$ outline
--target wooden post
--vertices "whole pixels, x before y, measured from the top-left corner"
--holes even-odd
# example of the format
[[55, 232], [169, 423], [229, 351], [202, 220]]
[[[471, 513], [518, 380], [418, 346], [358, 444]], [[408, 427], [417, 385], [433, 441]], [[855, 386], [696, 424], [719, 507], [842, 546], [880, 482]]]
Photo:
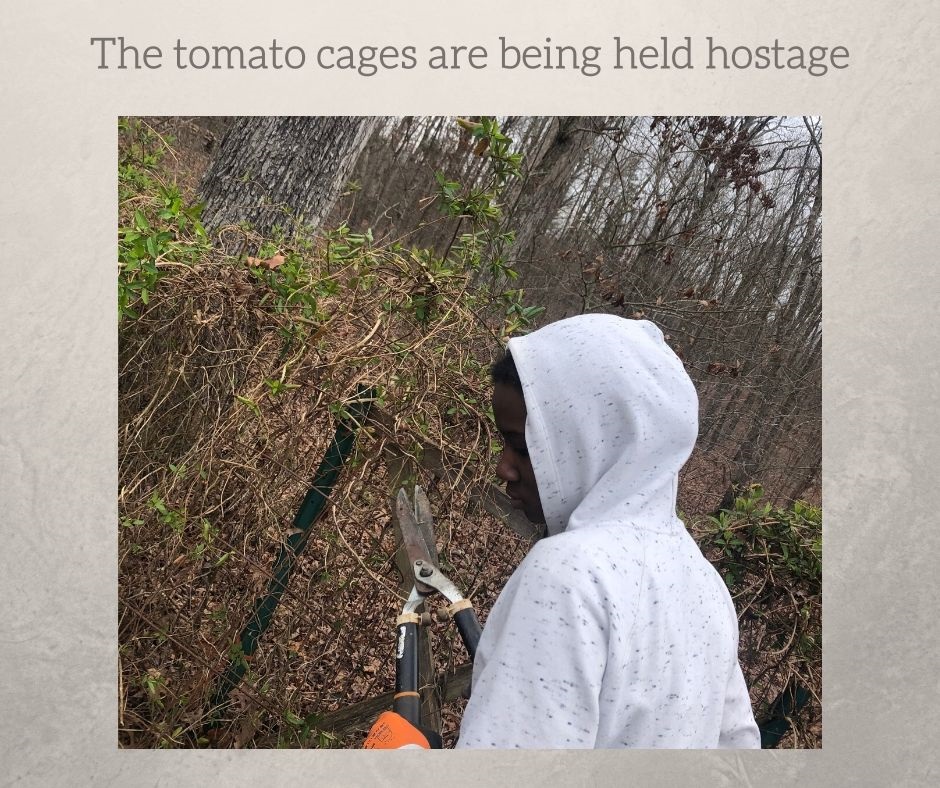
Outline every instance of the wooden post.
[[[343, 735], [352, 731], [366, 732], [381, 712], [391, 708], [394, 692], [389, 691], [377, 697], [370, 698], [324, 715], [317, 724], [317, 729], [339, 735]], [[463, 696], [471, 680], [472, 665], [465, 664], [452, 671], [444, 672], [437, 675], [436, 684], [442, 688], [442, 702], [448, 702]]]

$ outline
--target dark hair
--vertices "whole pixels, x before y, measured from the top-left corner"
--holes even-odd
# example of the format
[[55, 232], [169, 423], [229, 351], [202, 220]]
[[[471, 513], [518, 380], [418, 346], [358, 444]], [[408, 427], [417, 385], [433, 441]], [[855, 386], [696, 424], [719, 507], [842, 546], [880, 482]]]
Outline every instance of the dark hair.
[[522, 393], [522, 384], [513, 359], [509, 351], [507, 349], [503, 356], [499, 360], [492, 364], [490, 371], [493, 384], [502, 384], [510, 386]]

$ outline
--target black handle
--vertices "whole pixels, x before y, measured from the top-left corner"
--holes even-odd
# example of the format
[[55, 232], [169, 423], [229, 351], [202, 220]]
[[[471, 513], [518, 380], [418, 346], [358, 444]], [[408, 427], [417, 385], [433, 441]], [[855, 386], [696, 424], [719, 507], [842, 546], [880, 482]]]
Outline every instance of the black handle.
[[454, 620], [463, 641], [466, 647], [472, 661], [474, 659], [481, 633], [481, 627], [473, 609], [468, 607], [459, 611], [454, 614]]
[[397, 625], [396, 650], [396, 692], [393, 702], [393, 710], [417, 727], [420, 723], [420, 698], [418, 694], [418, 672], [417, 623], [408, 622]]

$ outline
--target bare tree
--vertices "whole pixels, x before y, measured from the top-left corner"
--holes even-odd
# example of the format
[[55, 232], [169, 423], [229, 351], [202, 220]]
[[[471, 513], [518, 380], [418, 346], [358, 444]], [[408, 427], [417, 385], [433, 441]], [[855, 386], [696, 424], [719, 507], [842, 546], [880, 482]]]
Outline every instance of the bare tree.
[[[759, 479], [781, 497], [794, 497], [819, 481], [821, 359], [821, 132], [818, 120], [761, 116], [637, 118], [611, 117], [510, 117], [500, 122], [523, 156], [523, 178], [508, 188], [503, 213], [517, 240], [509, 255], [519, 275], [512, 286], [525, 288], [528, 302], [546, 307], [543, 322], [582, 312], [605, 311], [652, 319], [664, 329], [699, 388], [702, 404], [700, 447], [729, 484]], [[434, 172], [439, 172], [469, 188], [477, 187], [486, 156], [452, 118], [384, 118], [373, 134], [353, 176], [358, 190], [337, 204], [330, 221], [347, 220], [359, 230], [372, 226], [375, 235], [441, 249], [453, 238], [436, 208]], [[720, 481], [711, 483], [716, 501], [725, 489]]]

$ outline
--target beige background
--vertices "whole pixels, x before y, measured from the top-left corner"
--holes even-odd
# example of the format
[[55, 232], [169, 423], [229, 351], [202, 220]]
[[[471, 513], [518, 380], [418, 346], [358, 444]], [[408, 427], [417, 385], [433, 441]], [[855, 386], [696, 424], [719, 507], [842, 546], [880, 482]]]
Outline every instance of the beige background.
[[[937, 591], [936, 440], [940, 371], [935, 351], [938, 275], [936, 46], [940, 43], [935, 5], [928, 0], [900, 3], [736, 0], [536, 2], [259, 2], [32, 2], [6, 3], [0, 30], [3, 254], [0, 395], [0, 599], [0, 783], [22, 785], [318, 784], [331, 785], [627, 784], [916, 785], [938, 780]], [[123, 752], [116, 750], [116, 512], [115, 151], [117, 114], [821, 114], [825, 122], [824, 279], [825, 714], [823, 751], [733, 754], [649, 752], [437, 754], [289, 751], [249, 752]], [[397, 72], [368, 78], [313, 69], [260, 73], [99, 71], [89, 37], [123, 35], [131, 42], [170, 47], [178, 35], [193, 43], [352, 44], [481, 44], [493, 48], [501, 34], [522, 43], [609, 44], [614, 34], [634, 43], [710, 35], [734, 44], [845, 45], [851, 53], [851, 68], [816, 79], [801, 73], [605, 70], [594, 78], [558, 71]]]

